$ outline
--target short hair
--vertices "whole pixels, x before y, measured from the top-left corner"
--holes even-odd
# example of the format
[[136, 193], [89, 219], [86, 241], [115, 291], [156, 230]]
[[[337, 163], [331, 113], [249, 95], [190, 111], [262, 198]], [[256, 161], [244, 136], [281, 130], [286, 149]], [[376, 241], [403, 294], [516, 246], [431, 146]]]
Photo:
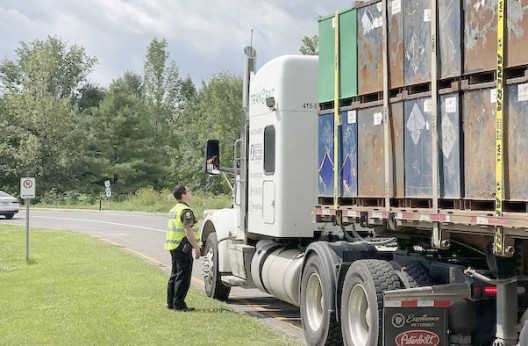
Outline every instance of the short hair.
[[182, 196], [182, 195], [186, 193], [186, 184], [182, 183], [180, 183], [173, 188], [173, 194], [175, 198], [179, 201], [181, 200]]

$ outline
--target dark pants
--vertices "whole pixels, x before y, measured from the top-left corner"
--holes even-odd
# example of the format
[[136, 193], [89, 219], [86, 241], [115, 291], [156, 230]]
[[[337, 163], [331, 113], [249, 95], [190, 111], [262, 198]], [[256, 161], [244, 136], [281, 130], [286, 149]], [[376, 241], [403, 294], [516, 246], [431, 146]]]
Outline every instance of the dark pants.
[[172, 267], [167, 289], [167, 307], [173, 309], [181, 309], [186, 307], [185, 299], [189, 289], [191, 281], [193, 260], [191, 251], [192, 247], [188, 242], [184, 241], [175, 249], [170, 251], [172, 259]]

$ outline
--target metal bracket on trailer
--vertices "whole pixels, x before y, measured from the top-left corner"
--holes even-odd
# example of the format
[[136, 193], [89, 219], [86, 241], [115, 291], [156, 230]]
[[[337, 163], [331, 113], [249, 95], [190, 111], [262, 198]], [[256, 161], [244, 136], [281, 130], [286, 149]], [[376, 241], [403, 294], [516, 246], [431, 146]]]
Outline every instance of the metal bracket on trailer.
[[432, 243], [433, 247], [443, 250], [449, 248], [451, 244], [450, 239], [450, 235], [448, 231], [442, 230], [442, 228], [439, 222], [433, 222]]
[[501, 257], [512, 257], [515, 253], [514, 238], [510, 237], [505, 233], [505, 229], [500, 226], [496, 227], [494, 239], [493, 248], [494, 255]]

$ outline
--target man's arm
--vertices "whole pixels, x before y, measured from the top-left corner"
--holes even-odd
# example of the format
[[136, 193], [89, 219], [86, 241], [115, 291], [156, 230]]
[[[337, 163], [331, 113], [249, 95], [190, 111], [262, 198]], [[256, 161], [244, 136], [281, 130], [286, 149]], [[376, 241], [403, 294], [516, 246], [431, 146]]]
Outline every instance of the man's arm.
[[199, 247], [194, 235], [192, 227], [195, 223], [195, 219], [194, 215], [190, 209], [185, 209], [182, 215], [182, 221], [184, 225], [185, 233], [187, 239], [195, 251], [195, 259], [199, 259], [201, 255], [200, 247]]
[[195, 251], [195, 258], [198, 259], [200, 258], [201, 254], [200, 248], [197, 243], [194, 235], [193, 230], [191, 226], [185, 226], [185, 234], [187, 239], [194, 249]]

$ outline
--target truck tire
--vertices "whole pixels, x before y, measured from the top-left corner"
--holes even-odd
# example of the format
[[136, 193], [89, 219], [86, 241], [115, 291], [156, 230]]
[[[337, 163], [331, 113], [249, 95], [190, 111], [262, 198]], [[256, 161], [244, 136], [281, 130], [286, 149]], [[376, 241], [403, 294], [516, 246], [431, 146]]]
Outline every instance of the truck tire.
[[341, 325], [337, 322], [336, 313], [334, 310], [330, 292], [336, 288], [332, 286], [329, 275], [333, 275], [324, 268], [321, 258], [317, 254], [313, 254], [308, 258], [303, 272], [301, 286], [301, 304], [300, 309], [305, 338], [308, 345], [342, 345]]
[[231, 287], [226, 285], [221, 281], [221, 277], [218, 268], [218, 242], [216, 233], [214, 232], [208, 235], [204, 251], [203, 262], [203, 267], [205, 290], [207, 296], [220, 301], [226, 301], [230, 293]]
[[351, 265], [347, 272], [343, 286], [341, 304], [341, 323], [343, 335], [345, 345], [363, 346], [383, 345], [382, 327], [383, 309], [383, 291], [392, 290], [401, 288], [400, 280], [392, 266], [389, 262], [381, 260], [358, 260]]
[[14, 217], [14, 213], [9, 213], [11, 214], [5, 214], [5, 218], [9, 220], [13, 218]]
[[401, 273], [401, 280], [405, 288], [412, 288], [419, 287], [428, 286], [432, 285], [432, 280], [427, 269], [424, 265], [417, 261], [405, 261], [401, 262], [391, 261], [392, 267]]

